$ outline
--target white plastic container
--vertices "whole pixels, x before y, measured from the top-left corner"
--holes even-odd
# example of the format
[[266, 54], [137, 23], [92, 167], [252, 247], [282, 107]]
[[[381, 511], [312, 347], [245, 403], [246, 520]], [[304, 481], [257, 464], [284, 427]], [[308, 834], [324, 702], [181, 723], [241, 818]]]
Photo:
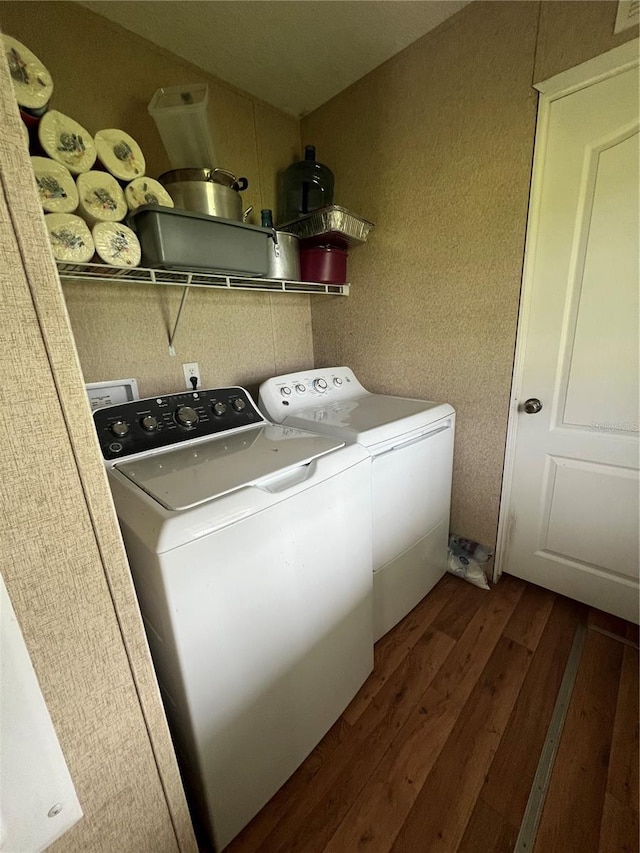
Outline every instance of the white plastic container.
[[155, 121], [170, 162], [172, 169], [191, 168], [213, 168], [216, 164], [216, 156], [208, 116], [208, 84], [198, 83], [157, 89], [147, 109]]

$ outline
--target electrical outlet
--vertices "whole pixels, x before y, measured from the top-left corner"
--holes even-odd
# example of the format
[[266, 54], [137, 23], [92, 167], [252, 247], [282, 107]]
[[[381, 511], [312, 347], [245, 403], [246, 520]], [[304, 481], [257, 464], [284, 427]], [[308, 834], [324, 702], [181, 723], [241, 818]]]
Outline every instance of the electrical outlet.
[[[194, 390], [201, 386], [201, 380], [200, 371], [198, 363], [183, 363], [183, 369], [185, 381], [185, 386], [190, 390]], [[194, 377], [197, 381], [196, 385], [193, 384], [192, 377]]]

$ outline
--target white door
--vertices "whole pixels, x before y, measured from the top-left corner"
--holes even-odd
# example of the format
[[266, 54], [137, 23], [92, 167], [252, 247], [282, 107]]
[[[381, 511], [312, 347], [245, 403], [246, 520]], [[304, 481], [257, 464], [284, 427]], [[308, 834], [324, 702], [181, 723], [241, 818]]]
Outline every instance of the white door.
[[[638, 621], [639, 535], [639, 380], [638, 363], [639, 219], [638, 74], [636, 41], [580, 67], [588, 84], [579, 83], [578, 68], [544, 85], [538, 126], [523, 291], [501, 516], [497, 568], [630, 620]], [[606, 70], [606, 56], [618, 68]]]

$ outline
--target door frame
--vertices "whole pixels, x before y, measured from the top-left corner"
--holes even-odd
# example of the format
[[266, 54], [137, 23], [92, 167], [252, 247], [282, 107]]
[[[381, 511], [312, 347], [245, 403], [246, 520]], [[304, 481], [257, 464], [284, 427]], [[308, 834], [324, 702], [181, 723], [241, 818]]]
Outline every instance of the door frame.
[[514, 365], [510, 398], [495, 560], [492, 580], [497, 581], [503, 572], [513, 527], [513, 516], [510, 512], [511, 494], [519, 417], [518, 408], [521, 395], [528, 327], [534, 286], [534, 268], [548, 135], [550, 109], [552, 102], [640, 65], [640, 39], [634, 38], [624, 44], [533, 86], [540, 93], [536, 126], [532, 175], [526, 233], [521, 296], [516, 335]]

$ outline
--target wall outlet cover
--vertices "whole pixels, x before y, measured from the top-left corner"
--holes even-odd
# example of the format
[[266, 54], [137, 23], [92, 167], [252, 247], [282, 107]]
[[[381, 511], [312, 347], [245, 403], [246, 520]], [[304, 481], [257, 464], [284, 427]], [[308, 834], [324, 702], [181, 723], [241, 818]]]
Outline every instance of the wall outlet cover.
[[[183, 369], [185, 381], [185, 387], [190, 390], [195, 390], [202, 386], [199, 364], [194, 362], [195, 363], [183, 363]], [[192, 378], [197, 380], [195, 384], [193, 383]]]

